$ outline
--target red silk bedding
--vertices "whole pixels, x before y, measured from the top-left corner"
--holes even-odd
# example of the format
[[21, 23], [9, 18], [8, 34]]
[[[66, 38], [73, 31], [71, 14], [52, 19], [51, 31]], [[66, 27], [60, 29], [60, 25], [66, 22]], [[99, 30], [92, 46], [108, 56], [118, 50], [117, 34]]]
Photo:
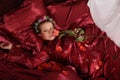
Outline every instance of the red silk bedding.
[[[3, 15], [1, 19], [0, 30], [0, 41], [3, 42], [7, 41], [13, 44], [13, 48], [9, 51], [0, 49], [0, 79], [7, 80], [23, 80], [27, 79], [32, 80], [49, 80], [52, 76], [52, 80], [119, 80], [120, 78], [119, 76], [120, 72], [120, 62], [119, 64], [120, 56], [120, 48], [115, 45], [114, 42], [109, 39], [106, 34], [99, 29], [94, 23], [91, 17], [88, 6], [87, 5], [87, 0], [57, 0], [59, 1], [51, 0], [25, 0], [21, 6], [17, 9]], [[88, 35], [94, 36], [87, 39], [86, 41], [79, 45], [72, 37], [68, 36], [66, 36], [60, 39], [57, 39], [53, 41], [46, 45], [44, 45], [44, 41], [37, 37], [32, 28], [32, 25], [35, 20], [39, 17], [44, 16], [44, 15], [48, 15], [52, 17], [53, 17], [57, 24], [56, 28], [60, 30], [64, 30], [77, 28], [79, 27], [84, 29], [85, 30], [85, 34]], [[60, 52], [56, 51], [55, 48], [57, 44], [62, 47], [62, 51]], [[67, 65], [71, 65], [74, 69], [75, 67], [77, 71], [76, 71], [70, 67], [66, 66]], [[79, 47], [83, 47], [82, 49]], [[51, 62], [52, 59], [52, 64]]]

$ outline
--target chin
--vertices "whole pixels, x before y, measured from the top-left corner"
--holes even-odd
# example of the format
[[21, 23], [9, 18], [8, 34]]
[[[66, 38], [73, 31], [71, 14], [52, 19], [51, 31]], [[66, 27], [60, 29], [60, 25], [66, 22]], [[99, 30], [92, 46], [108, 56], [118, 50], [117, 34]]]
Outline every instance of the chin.
[[52, 39], [48, 39], [51, 41], [55, 39], [56, 38], [50, 38]]
[[55, 39], [55, 37], [52, 37], [44, 39], [45, 40], [51, 41]]

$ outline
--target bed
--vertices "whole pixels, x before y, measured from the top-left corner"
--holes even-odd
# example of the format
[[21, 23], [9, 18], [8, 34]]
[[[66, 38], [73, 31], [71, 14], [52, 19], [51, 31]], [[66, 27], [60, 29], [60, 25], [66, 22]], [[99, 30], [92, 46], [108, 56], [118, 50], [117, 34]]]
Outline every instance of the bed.
[[[105, 32], [100, 30], [95, 24], [92, 19], [89, 8], [87, 5], [88, 0], [34, 0], [29, 0], [19, 1], [11, 0], [10, 2], [6, 3], [5, 1], [1, 0], [2, 4], [0, 10], [0, 41], [7, 41], [13, 44], [13, 46], [11, 50], [6, 50], [0, 49], [0, 79], [3, 80], [27, 80], [25, 79], [34, 80], [87, 80], [119, 80], [120, 78], [119, 76], [120, 72], [120, 62], [119, 64], [120, 56], [120, 48], [108, 37], [107, 36]], [[36, 35], [31, 27], [35, 20], [40, 17], [45, 15], [48, 15], [52, 17], [55, 21], [57, 25], [56, 26], [57, 29], [62, 30], [72, 29], [77, 26], [85, 28], [86, 34], [94, 35], [105, 36], [105, 38], [94, 37], [91, 39], [89, 39], [88, 46], [85, 45], [86, 49], [85, 51], [82, 49], [79, 50], [81, 54], [78, 53], [78, 50], [76, 50], [76, 46], [74, 47], [69, 48], [69, 44], [77, 44], [71, 41], [73, 40], [67, 40], [69, 37], [66, 39], [61, 39], [61, 42], [59, 42], [55, 41], [53, 45], [58, 44], [56, 43], [61, 43], [63, 48], [69, 50], [66, 54], [66, 55], [61, 52], [60, 53], [53, 50], [51, 56], [49, 57], [47, 53], [43, 50], [43, 40], [39, 39]], [[82, 58], [77, 56], [81, 55], [86, 59], [83, 59], [84, 63], [80, 62]], [[66, 44], [63, 42], [68, 41], [68, 44]], [[95, 66], [99, 64], [99, 66], [95, 67]], [[75, 51], [70, 51], [73, 49]], [[89, 62], [87, 58], [89, 58]], [[70, 54], [73, 53], [75, 54]]]

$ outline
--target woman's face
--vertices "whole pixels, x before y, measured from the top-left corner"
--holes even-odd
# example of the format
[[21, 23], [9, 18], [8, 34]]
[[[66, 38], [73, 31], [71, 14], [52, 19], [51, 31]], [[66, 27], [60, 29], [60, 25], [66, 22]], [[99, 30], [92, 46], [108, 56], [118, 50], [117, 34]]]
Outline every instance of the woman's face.
[[39, 28], [41, 32], [40, 31], [40, 36], [45, 40], [54, 40], [55, 38], [54, 31], [54, 27], [53, 23], [49, 22], [45, 22], [41, 24]]

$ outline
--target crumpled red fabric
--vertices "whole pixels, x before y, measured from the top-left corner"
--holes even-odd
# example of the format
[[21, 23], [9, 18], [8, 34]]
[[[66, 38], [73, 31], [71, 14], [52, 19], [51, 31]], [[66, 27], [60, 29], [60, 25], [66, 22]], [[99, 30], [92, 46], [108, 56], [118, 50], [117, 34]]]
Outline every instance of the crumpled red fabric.
[[[0, 49], [0, 54], [1, 52], [0, 56], [0, 60], [6, 59], [6, 60], [20, 64], [22, 64], [22, 65], [32, 69], [39, 65], [39, 64], [44, 62], [48, 60], [49, 58], [48, 54], [46, 52], [42, 51], [38, 54], [37, 55], [33, 55], [34, 51], [35, 50], [31, 48], [33, 47], [28, 46], [23, 44], [21, 45], [17, 43], [15, 43], [15, 42], [10, 40], [9, 37], [3, 37], [7, 35], [3, 33], [5, 32], [0, 31], [0, 42], [9, 42], [13, 44], [12, 48], [9, 50]], [[16, 38], [12, 37], [14, 41], [14, 39]]]
[[[51, 5], [50, 4], [47, 8], [50, 13], [50, 14], [54, 19], [59, 26], [57, 28], [61, 30], [65, 30], [68, 29], [69, 25], [71, 24], [77, 19], [81, 18], [82, 15], [88, 13], [89, 11], [88, 6], [86, 6], [87, 0], [82, 1], [84, 0], [77, 0], [73, 1], [75, 0], [71, 1], [73, 0], [69, 0], [67, 1], [62, 3]], [[71, 4], [68, 3], [73, 3]], [[78, 8], [79, 6], [79, 10]], [[61, 15], [59, 15], [60, 13]], [[89, 13], [88, 15], [90, 15]], [[62, 15], [62, 17], [60, 16]]]
[[[85, 35], [92, 36], [94, 37], [88, 37], [88, 39], [79, 46], [77, 42], [72, 37], [68, 36], [66, 36], [60, 39], [56, 39], [55, 41], [51, 42], [50, 41], [49, 47], [50, 45], [51, 49], [47, 49], [51, 57], [56, 61], [56, 60], [63, 63], [64, 64], [70, 64], [76, 67], [77, 70], [82, 78], [83, 79], [97, 80], [101, 79], [105, 80], [106, 79], [110, 80], [114, 79], [119, 80], [120, 78], [118, 74], [120, 73], [120, 69], [117, 67], [120, 67], [119, 59], [120, 60], [119, 54], [120, 48], [116, 45], [115, 45], [113, 41], [110, 40], [105, 33], [106, 32], [101, 31], [94, 23], [92, 20], [89, 10], [86, 3], [88, 1], [82, 0], [77, 4], [71, 4], [71, 5], [65, 2], [63, 3], [52, 5], [48, 6], [47, 8], [56, 21], [56, 23], [60, 25], [61, 26], [57, 26], [58, 29], [63, 30], [73, 29], [79, 27], [85, 29]], [[61, 50], [59, 51], [55, 50], [56, 46], [60, 46], [61, 48]], [[62, 11], [67, 11], [65, 13]], [[61, 16], [62, 15], [63, 15], [62, 19]], [[82, 45], [82, 49], [80, 48]], [[61, 13], [61, 14], [60, 16], [59, 13]], [[72, 0], [70, 0], [71, 3]], [[110, 69], [111, 71], [111, 72], [109, 71]], [[79, 6], [79, 10], [78, 8]], [[113, 64], [115, 65], [112, 65]]]
[[[60, 0], [60, 3], [54, 0], [50, 0], [56, 3], [49, 3], [46, 5], [43, 4], [43, 0], [25, 0], [25, 1], [18, 10], [15, 11], [4, 15], [4, 26], [0, 27], [0, 33], [1, 39], [3, 38], [9, 41], [13, 44], [13, 48], [9, 51], [5, 52], [4, 51], [0, 49], [0, 67], [1, 73], [4, 77], [0, 79], [15, 79], [13, 78], [14, 76], [16, 80], [23, 79], [27, 79], [32, 80], [37, 78], [37, 79], [45, 76], [46, 74], [39, 71], [34, 70], [38, 65], [44, 62], [49, 59], [49, 57], [46, 53], [46, 51], [50, 52], [49, 54], [52, 60], [58, 61], [64, 64], [64, 65], [68, 65], [68, 64], [73, 66], [76, 68], [80, 78], [80, 80], [107, 80], [119, 80], [120, 78], [119, 76], [120, 72], [120, 62], [119, 64], [120, 59], [119, 55], [120, 51], [120, 48], [115, 45], [106, 35], [105, 32], [103, 32], [96, 26], [92, 20], [87, 4], [87, 0]], [[69, 29], [71, 30], [77, 27], [81, 27], [85, 30], [85, 34], [89, 36], [94, 36], [89, 38], [84, 42], [80, 44], [79, 45], [76, 41], [75, 42], [73, 37], [67, 36], [62, 37], [64, 38], [54, 40], [47, 45], [43, 46], [45, 42], [38, 37], [37, 37], [32, 28], [32, 23], [39, 17], [47, 14], [46, 11], [47, 10], [50, 16], [53, 17], [56, 22], [57, 26], [55, 27], [59, 30], [65, 30]], [[63, 49], [59, 52], [58, 53], [55, 49], [56, 45], [60, 46]], [[35, 68], [32, 70], [28, 69], [29, 68]], [[72, 72], [69, 72], [72, 77]], [[25, 66], [28, 66], [27, 70]], [[2, 72], [6, 73], [8, 74], [3, 74]], [[16, 78], [14, 75], [12, 74], [16, 74]], [[65, 78], [65, 80], [66, 80], [70, 78]], [[52, 75], [55, 76], [55, 74]], [[53, 80], [55, 79], [54, 77]]]
[[32, 25], [34, 21], [38, 18], [42, 16], [47, 15], [46, 8], [45, 8], [43, 0], [25, 0], [19, 9], [10, 13], [5, 14], [3, 20], [4, 18], [4, 23], [6, 30], [7, 30], [13, 34], [16, 38], [17, 39], [19, 39], [21, 44], [19, 45], [24, 44], [28, 46], [30, 46], [34, 48], [36, 48], [38, 49], [34, 49], [34, 50], [33, 54], [38, 54], [40, 51], [40, 49], [42, 45], [42, 40], [38, 39], [38, 38], [34, 32], [32, 28]]
[[21, 6], [20, 9], [17, 10], [10, 13], [4, 15], [4, 20], [5, 26], [8, 26], [6, 28], [11, 31], [16, 32], [20, 30], [18, 29], [22, 30], [27, 27], [28, 28], [27, 26], [30, 26], [35, 20], [36, 19], [41, 16], [47, 15], [45, 7], [43, 3], [43, 0], [36, 0], [38, 1], [34, 0], [25, 0]]

